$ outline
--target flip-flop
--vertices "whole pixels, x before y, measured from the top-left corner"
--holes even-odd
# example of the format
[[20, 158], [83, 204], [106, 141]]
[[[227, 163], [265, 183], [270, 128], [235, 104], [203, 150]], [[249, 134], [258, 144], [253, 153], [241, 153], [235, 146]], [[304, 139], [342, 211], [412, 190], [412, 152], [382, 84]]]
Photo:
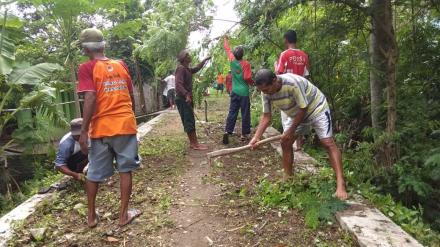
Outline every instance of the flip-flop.
[[90, 228], [95, 228], [98, 224], [100, 220], [99, 214], [97, 213], [95, 213], [96, 215], [95, 219], [93, 223], [93, 224], [87, 226]]
[[128, 214], [128, 218], [127, 222], [126, 222], [123, 224], [119, 224], [119, 227], [123, 227], [129, 224], [136, 218], [142, 214], [142, 211], [141, 211], [137, 209], [129, 209], [127, 213]]

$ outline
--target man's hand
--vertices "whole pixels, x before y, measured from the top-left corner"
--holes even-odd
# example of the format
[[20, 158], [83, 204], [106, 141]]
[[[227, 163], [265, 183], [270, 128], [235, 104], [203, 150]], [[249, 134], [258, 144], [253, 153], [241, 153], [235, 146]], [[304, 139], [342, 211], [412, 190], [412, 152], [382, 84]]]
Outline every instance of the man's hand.
[[76, 180], [79, 181], [85, 181], [85, 178], [83, 174], [81, 173], [74, 173], [76, 174], [72, 177]]
[[88, 153], [88, 133], [86, 132], [82, 132], [80, 136], [79, 141], [80, 147], [82, 152], [87, 155]]
[[192, 99], [190, 95], [187, 95], [186, 97], [186, 101], [187, 103], [191, 103], [192, 101]]
[[257, 138], [253, 137], [249, 143], [250, 147], [251, 145], [251, 150], [253, 150], [257, 148], [258, 148], [257, 142], [259, 141], [259, 138]]

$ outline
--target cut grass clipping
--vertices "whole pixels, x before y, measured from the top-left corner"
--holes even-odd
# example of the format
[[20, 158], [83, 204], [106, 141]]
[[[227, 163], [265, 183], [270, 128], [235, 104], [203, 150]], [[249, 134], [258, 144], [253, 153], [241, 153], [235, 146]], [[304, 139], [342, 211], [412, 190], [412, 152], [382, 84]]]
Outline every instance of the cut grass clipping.
[[322, 169], [319, 174], [313, 175], [301, 173], [293, 176], [291, 180], [287, 182], [271, 182], [265, 179], [261, 180], [257, 189], [256, 201], [261, 205], [267, 207], [277, 207], [286, 210], [292, 208], [302, 211], [305, 215], [305, 224], [314, 230], [324, 223], [333, 223], [335, 219], [334, 214], [338, 211], [345, 209], [348, 204], [333, 197], [335, 186], [335, 182], [333, 178], [333, 173], [331, 169]]

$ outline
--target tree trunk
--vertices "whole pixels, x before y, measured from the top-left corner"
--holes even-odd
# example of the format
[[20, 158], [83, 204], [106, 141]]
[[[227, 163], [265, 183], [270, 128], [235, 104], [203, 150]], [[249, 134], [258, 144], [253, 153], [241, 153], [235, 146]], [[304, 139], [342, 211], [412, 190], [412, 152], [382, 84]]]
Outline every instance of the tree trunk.
[[380, 117], [382, 109], [382, 104], [383, 100], [382, 93], [385, 86], [386, 88], [386, 110], [387, 114], [386, 121], [386, 129], [387, 137], [383, 145], [383, 152], [380, 156], [379, 162], [387, 166], [391, 166], [396, 159], [396, 150], [391, 138], [395, 131], [396, 127], [397, 114], [396, 109], [396, 66], [398, 55], [397, 44], [393, 26], [393, 14], [391, 4], [391, 0], [372, 0], [371, 10], [372, 20], [372, 32], [371, 49], [372, 55], [371, 59], [372, 63], [372, 73], [370, 77], [371, 94], [372, 120], [373, 127], [380, 129], [384, 129], [380, 123]]
[[143, 82], [141, 73], [140, 68], [138, 62], [136, 58], [134, 58], [135, 71], [137, 79], [137, 84], [139, 91], [140, 96], [141, 108], [143, 113], [147, 113], [147, 111], [144, 90], [143, 86]]
[[380, 119], [381, 113], [382, 111], [383, 99], [382, 95], [385, 87], [383, 81], [381, 80], [380, 73], [381, 66], [380, 65], [380, 55], [377, 41], [374, 34], [371, 34], [370, 39], [370, 62], [371, 66], [370, 71], [370, 82], [371, 104], [371, 115], [372, 127], [379, 130], [383, 129]]
[[79, 99], [76, 88], [77, 88], [77, 80], [75, 71], [75, 67], [72, 59], [69, 59], [70, 75], [71, 79], [70, 77], [71, 82], [75, 84], [74, 92], [75, 108], [75, 112], [76, 118], [80, 118], [81, 116], [81, 111]]

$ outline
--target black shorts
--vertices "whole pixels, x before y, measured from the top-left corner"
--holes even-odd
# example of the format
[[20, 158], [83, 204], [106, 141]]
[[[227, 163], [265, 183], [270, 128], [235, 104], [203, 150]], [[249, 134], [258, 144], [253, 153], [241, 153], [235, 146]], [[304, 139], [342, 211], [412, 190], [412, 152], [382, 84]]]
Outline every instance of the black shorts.
[[193, 107], [191, 103], [186, 102], [186, 100], [178, 96], [177, 96], [175, 101], [184, 129], [185, 132], [188, 133], [195, 131], [195, 120], [194, 116]]
[[70, 157], [67, 161], [67, 165], [68, 167], [71, 171], [79, 173], [83, 171], [84, 167], [87, 165], [88, 161], [88, 156], [83, 153], [80, 151]]
[[175, 89], [171, 89], [169, 90], [168, 90], [167, 94], [167, 98], [169, 102], [173, 102], [174, 104], [175, 100]]
[[224, 84], [217, 84], [217, 90], [222, 91], [224, 90]]

